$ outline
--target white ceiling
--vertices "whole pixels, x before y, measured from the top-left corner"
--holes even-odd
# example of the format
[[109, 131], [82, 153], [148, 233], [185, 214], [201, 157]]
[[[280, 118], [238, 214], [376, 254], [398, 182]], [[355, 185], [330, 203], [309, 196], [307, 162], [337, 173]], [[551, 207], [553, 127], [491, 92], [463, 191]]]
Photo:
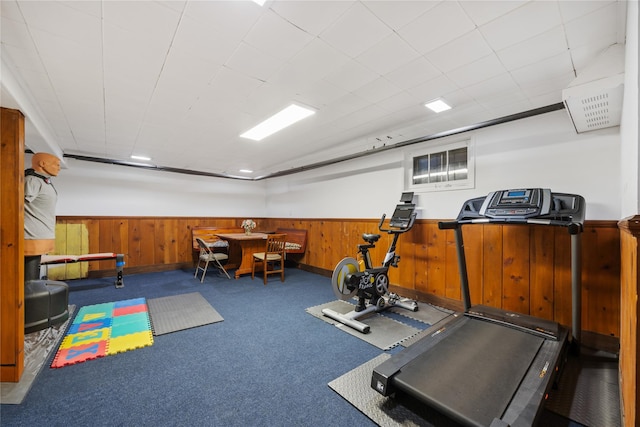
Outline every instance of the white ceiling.
[[[27, 117], [26, 144], [32, 150], [128, 161], [131, 154], [148, 155], [157, 166], [256, 178], [416, 138], [559, 103], [562, 91], [608, 46], [625, 41], [626, 1], [268, 1], [262, 7], [250, 1], [1, 1], [2, 106], [21, 109]], [[316, 114], [260, 142], [241, 139], [240, 134], [294, 101], [318, 110]], [[425, 108], [423, 103], [441, 97], [455, 108], [436, 115]], [[252, 169], [253, 173], [240, 173], [239, 169]]]

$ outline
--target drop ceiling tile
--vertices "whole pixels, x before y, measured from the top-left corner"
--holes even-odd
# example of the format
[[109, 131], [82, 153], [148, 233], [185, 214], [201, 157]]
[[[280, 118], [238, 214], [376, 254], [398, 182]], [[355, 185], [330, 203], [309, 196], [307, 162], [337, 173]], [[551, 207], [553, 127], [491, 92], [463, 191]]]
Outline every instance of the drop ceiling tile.
[[551, 94], [555, 95], [556, 99], [553, 103], [561, 101], [561, 94], [562, 90], [567, 88], [569, 84], [576, 76], [572, 73], [565, 73], [545, 79], [541, 81], [536, 80], [532, 80], [526, 83], [518, 83], [525, 95], [531, 99]]
[[273, 57], [266, 53], [246, 43], [242, 42], [237, 49], [229, 59], [225, 65], [228, 68], [262, 81], [267, 81], [279, 68], [283, 66], [283, 61]]
[[321, 34], [326, 28], [332, 24], [352, 6], [353, 1], [285, 1], [275, 2], [270, 6], [276, 13], [294, 25], [315, 36]]
[[23, 16], [21, 12], [17, 2], [13, 0], [7, 0], [0, 2], [0, 14], [3, 19], [7, 19], [12, 20], [18, 22], [24, 22]]
[[532, 1], [480, 27], [480, 31], [494, 51], [498, 51], [533, 37], [560, 25], [562, 22], [556, 1]]
[[524, 5], [529, 0], [516, 0], [502, 1], [504, 0], [490, 1], [465, 0], [459, 2], [461, 6], [477, 26], [481, 26]]
[[[1, 22], [0, 31], [2, 46], [3, 49], [2, 54], [4, 55], [4, 49], [10, 47], [20, 49], [24, 51], [33, 47], [33, 43], [29, 34], [28, 29], [25, 23], [21, 21], [11, 20], [2, 15], [0, 22]], [[0, 3], [0, 4], [4, 4], [4, 2]]]
[[205, 25], [215, 28], [217, 32], [223, 35], [224, 39], [234, 40], [241, 40], [264, 12], [263, 8], [251, 1], [188, 1], [185, 10], [184, 14], [189, 17]]
[[618, 33], [619, 29], [617, 4], [613, 3], [603, 8], [598, 9], [588, 14], [574, 20], [565, 25], [568, 43], [570, 48], [576, 48], [593, 43], [600, 43], [607, 40], [611, 44], [618, 42]]
[[234, 39], [214, 26], [204, 24], [188, 16], [183, 16], [171, 45], [172, 50], [180, 50], [199, 57], [204, 60], [223, 65], [236, 49], [241, 40], [240, 37]]
[[537, 63], [514, 70], [510, 72], [516, 82], [520, 87], [524, 87], [536, 84], [544, 84], [544, 82], [553, 80], [558, 77], [574, 74], [573, 65], [571, 61], [570, 54], [566, 52]]
[[353, 91], [377, 78], [377, 74], [368, 69], [359, 63], [353, 60], [348, 62], [342, 67], [326, 76], [324, 80], [332, 84], [349, 92]]
[[381, 107], [386, 110], [387, 114], [392, 114], [404, 110], [408, 108], [414, 108], [418, 104], [415, 99], [405, 92], [403, 91], [395, 94], [376, 103]]
[[457, 2], [449, 1], [445, 1], [440, 3], [397, 31], [414, 49], [423, 54], [429, 52], [466, 33], [474, 29], [475, 25], [469, 18]]
[[[463, 106], [476, 102], [473, 97], [469, 95], [466, 91], [461, 89], [456, 90], [443, 94], [440, 98], [453, 108], [457, 109]], [[424, 106], [422, 103], [422, 107], [425, 108]]]
[[99, 17], [84, 13], [58, 2], [43, 1], [29, 2], [22, 1], [20, 4], [20, 9], [29, 23], [30, 30], [38, 30], [61, 39], [74, 40], [76, 44], [80, 45], [84, 44], [89, 45], [93, 45], [101, 40], [101, 30]]
[[349, 57], [329, 45], [321, 39], [317, 38], [313, 40], [285, 64], [269, 81], [274, 84], [279, 85], [289, 85], [295, 87], [308, 85], [308, 84], [321, 79], [345, 64], [350, 61]]
[[162, 68], [158, 84], [163, 85], [165, 84], [174, 86], [176, 90], [195, 91], [199, 91], [212, 80], [220, 69], [221, 65], [204, 60], [199, 57], [183, 51], [172, 49], [169, 54]]
[[470, 64], [465, 65], [450, 72], [447, 75], [449, 79], [461, 88], [476, 84], [494, 77], [505, 72], [506, 70], [495, 54], [490, 54]]
[[418, 102], [423, 104], [443, 96], [447, 93], [456, 91], [458, 88], [455, 84], [450, 81], [447, 76], [442, 75], [417, 86], [408, 91], [413, 98]]
[[313, 39], [313, 36], [296, 27], [272, 11], [268, 10], [262, 15], [244, 38], [245, 42], [266, 53], [273, 57], [286, 61], [302, 49]]
[[233, 106], [242, 105], [247, 97], [260, 86], [263, 82], [241, 73], [236, 72], [228, 67], [222, 67], [220, 71], [212, 81], [206, 91], [202, 93], [199, 99], [199, 102], [210, 103], [210, 108], [214, 106], [221, 110], [224, 110]]
[[419, 57], [411, 62], [399, 67], [383, 76], [389, 80], [389, 81], [406, 90], [408, 90], [441, 75], [441, 72], [437, 69], [427, 60], [423, 57]]
[[298, 88], [297, 99], [306, 104], [318, 109], [322, 109], [334, 102], [338, 99], [346, 95], [347, 91], [325, 81], [321, 80], [312, 84], [304, 85]]
[[386, 1], [377, 1], [363, 1], [363, 4], [379, 18], [396, 31], [403, 27], [418, 17], [424, 14], [429, 10], [435, 7], [438, 3], [434, 1], [415, 1], [411, 0], [407, 1], [402, 0]]
[[243, 110], [257, 117], [264, 117], [274, 114], [287, 106], [293, 101], [292, 96], [281, 88], [280, 87], [268, 84], [263, 84], [254, 90], [243, 105]]
[[563, 26], [558, 26], [550, 30], [516, 44], [510, 46], [497, 52], [498, 57], [508, 70], [516, 69], [545, 59], [551, 56], [554, 56], [568, 50]]
[[384, 78], [380, 77], [354, 91], [353, 93], [371, 103], [375, 103], [393, 96], [402, 90]]
[[447, 72], [473, 62], [492, 53], [492, 51], [483, 38], [479, 31], [474, 30], [440, 47], [433, 50], [425, 55], [429, 62], [441, 71], [446, 73]]
[[383, 75], [404, 65], [419, 58], [421, 56], [394, 32], [378, 43], [367, 50], [357, 57], [356, 60], [367, 67], [380, 75]]
[[335, 48], [343, 52], [352, 58], [356, 57], [383, 39], [391, 33], [391, 29], [385, 25], [373, 14], [360, 3], [354, 3], [341, 17], [318, 36]]
[[[509, 109], [514, 110], [517, 112], [521, 112], [530, 109], [528, 97], [518, 88], [514, 86], [513, 90], [500, 92], [496, 94], [492, 94], [491, 96], [485, 96], [480, 98], [476, 98], [476, 101], [483, 106], [494, 111], [501, 110], [500, 116], [508, 115], [503, 112], [509, 111]], [[526, 105], [526, 107], [514, 107], [514, 105]]]
[[606, 6], [611, 6], [617, 2], [613, 0], [600, 1], [596, 0], [591, 0], [589, 1], [558, 1], [558, 6], [564, 21], [569, 22], [575, 19], [591, 13]]
[[611, 46], [610, 40], [601, 40], [603, 41], [593, 43], [576, 48], [571, 49], [571, 56], [577, 76], [581, 75], [585, 68], [591, 66], [598, 56]]
[[505, 92], [511, 92], [511, 93], [521, 90], [519, 88], [509, 73], [504, 73], [479, 83], [465, 87], [463, 91], [475, 99], [481, 101], [485, 99], [501, 95]]
[[138, 35], [148, 41], [153, 41], [169, 46], [178, 26], [180, 18], [180, 13], [170, 8], [168, 8], [156, 2], [135, 2], [107, 1], [102, 3], [103, 11], [103, 20], [130, 33]]

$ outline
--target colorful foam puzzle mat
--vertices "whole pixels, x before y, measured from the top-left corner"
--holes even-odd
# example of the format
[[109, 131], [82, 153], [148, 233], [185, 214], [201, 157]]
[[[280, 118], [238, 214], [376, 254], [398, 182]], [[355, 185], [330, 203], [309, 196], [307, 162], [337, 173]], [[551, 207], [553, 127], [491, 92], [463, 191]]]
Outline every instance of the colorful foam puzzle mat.
[[59, 368], [97, 358], [124, 352], [153, 345], [153, 337], [147, 303], [145, 298], [133, 299], [99, 304], [82, 307], [79, 311], [61, 343], [51, 365], [52, 368]]

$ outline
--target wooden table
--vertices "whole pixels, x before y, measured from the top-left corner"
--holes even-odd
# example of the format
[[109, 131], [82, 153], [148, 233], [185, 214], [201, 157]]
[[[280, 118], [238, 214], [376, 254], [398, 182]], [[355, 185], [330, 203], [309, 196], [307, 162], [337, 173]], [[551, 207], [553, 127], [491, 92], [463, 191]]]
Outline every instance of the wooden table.
[[237, 279], [243, 274], [251, 273], [252, 269], [252, 262], [253, 254], [257, 252], [264, 252], [266, 241], [268, 235], [264, 233], [253, 233], [249, 234], [241, 233], [223, 233], [215, 235], [218, 237], [229, 242], [229, 260], [225, 267], [231, 269], [236, 268], [235, 277]]

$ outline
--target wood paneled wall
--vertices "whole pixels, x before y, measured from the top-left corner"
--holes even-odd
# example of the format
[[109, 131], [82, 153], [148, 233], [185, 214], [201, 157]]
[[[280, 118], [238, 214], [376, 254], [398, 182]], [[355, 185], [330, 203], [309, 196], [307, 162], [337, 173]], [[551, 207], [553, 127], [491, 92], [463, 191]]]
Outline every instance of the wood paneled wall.
[[623, 421], [622, 425], [628, 427], [636, 426], [639, 420], [637, 412], [640, 405], [640, 394], [636, 391], [640, 373], [637, 368], [638, 340], [639, 327], [638, 322], [638, 295], [640, 280], [638, 265], [640, 261], [638, 250], [638, 239], [640, 235], [640, 215], [623, 220], [619, 223], [621, 234], [621, 278], [620, 351], [619, 376], [621, 399], [621, 405]]
[[1, 134], [0, 139], [0, 210], [1, 214], [0, 229], [0, 288], [1, 292], [0, 305], [0, 380], [7, 382], [18, 382], [24, 370], [24, 174], [24, 117], [20, 111], [0, 107]]
[[[475, 225], [463, 227], [472, 301], [557, 321], [565, 325], [571, 325], [570, 236], [565, 228], [518, 225]], [[103, 217], [58, 217], [58, 223], [84, 223], [89, 233], [89, 249], [91, 253], [112, 251], [126, 254], [125, 273], [191, 266], [193, 261], [191, 246], [191, 228], [195, 226], [228, 227], [240, 225], [242, 218], [129, 217], [125, 218]], [[453, 230], [439, 230], [436, 220], [418, 220], [411, 231], [399, 237], [397, 252], [401, 257], [399, 268], [390, 270], [390, 282], [401, 295], [454, 307], [460, 304], [460, 285]], [[587, 221], [582, 239], [583, 261], [583, 302], [582, 325], [584, 330], [618, 338], [620, 331], [620, 241], [617, 223], [613, 221]], [[271, 219], [257, 219], [259, 229], [267, 231], [280, 227], [307, 229], [307, 252], [295, 259], [301, 264], [329, 274], [338, 262], [346, 256], [354, 257], [363, 232], [377, 232], [378, 220], [328, 219]], [[384, 235], [371, 253], [375, 265], [380, 264], [391, 240], [390, 236]], [[113, 274], [113, 261], [101, 261], [89, 263], [89, 271]]]

